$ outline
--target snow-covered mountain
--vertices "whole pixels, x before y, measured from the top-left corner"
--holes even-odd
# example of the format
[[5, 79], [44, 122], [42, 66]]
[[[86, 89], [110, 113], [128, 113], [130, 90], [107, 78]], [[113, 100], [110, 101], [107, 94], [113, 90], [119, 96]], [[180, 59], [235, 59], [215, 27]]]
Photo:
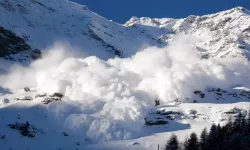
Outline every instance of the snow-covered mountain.
[[225, 11], [214, 14], [202, 16], [190, 16], [186, 18], [181, 19], [165, 18], [149, 18], [145, 17], [141, 18], [132, 17], [124, 26], [137, 28], [142, 31], [148, 33], [160, 42], [171, 42], [176, 35], [182, 33], [190, 35], [194, 35], [197, 39], [197, 43], [194, 45], [196, 49], [204, 58], [211, 57], [224, 57], [228, 56], [239, 57], [249, 57], [250, 31], [250, 12], [244, 8], [240, 7], [237, 7], [230, 10]]
[[191, 16], [182, 19], [162, 18], [140, 18], [132, 17], [124, 26], [106, 19], [96, 14], [84, 6], [68, 1], [62, 0], [58, 1], [52, 0], [44, 0], [40, 1], [32, 0], [2, 0], [0, 3], [0, 15], [1, 20], [0, 25], [5, 28], [14, 32], [21, 37], [34, 49], [43, 49], [48, 47], [59, 41], [64, 42], [66, 41], [70, 44], [81, 49], [87, 55], [94, 55], [106, 59], [116, 55], [120, 55], [126, 57], [136, 53], [138, 49], [144, 48], [148, 46], [163, 46], [171, 41], [180, 33], [191, 35], [197, 38], [194, 48], [205, 58], [217, 56], [224, 57], [229, 55], [235, 57], [248, 57], [249, 49], [249, 41], [250, 20], [249, 11], [241, 7], [233, 8], [233, 9], [205, 16]]
[[124, 27], [124, 26], [106, 19], [89, 10], [86, 6], [79, 5], [69, 1], [62, 0], [58, 1], [54, 0], [44, 0], [40, 1], [34, 0], [1, 0], [0, 5], [0, 16], [1, 20], [0, 25], [5, 28], [14, 32], [21, 37], [34, 49], [43, 49], [52, 45], [56, 42], [67, 42], [82, 50], [87, 55], [95, 55], [99, 57], [107, 59], [115, 55], [123, 55], [127, 56], [133, 54], [145, 44], [149, 44], [156, 45], [157, 43], [147, 34], [140, 35], [140, 31]]
[[250, 40], [250, 12], [241, 7], [205, 16], [191, 16], [182, 19], [164, 18], [141, 18], [133, 17], [123, 25], [108, 20], [94, 13], [85, 6], [77, 4], [67, 0], [0, 0], [0, 58], [0, 130], [0, 149], [9, 150], [31, 149], [38, 150], [105, 149], [109, 150], [116, 149], [156, 149], [159, 143], [162, 147], [173, 132], [183, 139], [191, 132], [195, 131], [199, 133], [203, 127], [209, 127], [213, 123], [219, 123], [223, 124], [240, 113], [247, 115], [250, 111], [250, 66], [249, 62]]

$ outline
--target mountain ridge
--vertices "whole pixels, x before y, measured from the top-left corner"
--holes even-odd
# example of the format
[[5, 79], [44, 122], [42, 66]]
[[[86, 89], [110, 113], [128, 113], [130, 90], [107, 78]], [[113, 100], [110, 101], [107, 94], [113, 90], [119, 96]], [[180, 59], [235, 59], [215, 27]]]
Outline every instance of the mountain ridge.
[[[155, 36], [159, 37], [159, 41], [170, 42], [174, 38], [175, 34], [183, 33], [189, 35], [193, 35], [202, 41], [195, 44], [196, 50], [201, 53], [202, 57], [206, 58], [212, 56], [224, 57], [228, 55], [235, 57], [249, 58], [249, 31], [250, 27], [249, 20], [249, 11], [242, 7], [237, 7], [232, 9], [213, 14], [201, 16], [195, 16], [191, 15], [186, 18], [179, 19], [167, 18], [149, 18], [145, 17], [139, 18], [131, 18], [127, 23], [126, 21], [125, 26], [129, 26], [131, 27], [143, 24], [147, 26], [157, 27], [162, 30], [158, 35], [156, 34]], [[207, 37], [203, 35], [209, 35], [212, 37]], [[231, 31], [234, 34], [230, 35]]]
[[[242, 7], [237, 7], [230, 10], [224, 11], [214, 14], [202, 16], [195, 16], [191, 15], [186, 18], [179, 19], [167, 18], [146, 18], [148, 17], [137, 18], [133, 17], [123, 25], [108, 20], [98, 15], [90, 10], [85, 6], [69, 1], [57, 1], [53, 0], [45, 1], [27, 0], [7, 1], [5, 0], [0, 3], [1, 11], [1, 18], [6, 18], [0, 21], [0, 26], [12, 31], [21, 37], [34, 49], [44, 49], [59, 41], [66, 41], [70, 44], [80, 48], [87, 56], [94, 55], [101, 58], [106, 59], [113, 57], [116, 55], [122, 57], [128, 57], [135, 54], [138, 50], [151, 46], [163, 47], [169, 43], [179, 34], [184, 34], [191, 35], [201, 41], [194, 44], [194, 49], [200, 54], [202, 58], [215, 57], [225, 57], [229, 56], [247, 58], [249, 57], [249, 31], [250, 26], [249, 21], [249, 11]], [[241, 28], [239, 30], [234, 26], [227, 27], [227, 22], [233, 22]], [[38, 13], [35, 9], [40, 10]], [[20, 19], [16, 19], [17, 15]], [[37, 34], [33, 34], [36, 30]], [[234, 34], [230, 35], [231, 31]]]
[[[123, 25], [108, 20], [91, 11], [87, 7], [65, 0], [0, 0], [0, 47], [3, 40], [4, 54], [0, 60], [0, 148], [8, 150], [33, 149], [37, 150], [82, 149], [101, 150], [132, 149], [149, 150], [156, 149], [165, 144], [170, 135], [176, 133], [183, 141], [188, 133], [194, 132], [198, 134], [204, 127], [208, 127], [215, 123], [223, 124], [240, 114], [250, 114], [250, 81], [249, 77], [250, 67], [248, 60], [249, 44], [249, 13], [243, 8], [239, 7], [226, 11], [204, 16], [190, 16], [182, 19], [164, 18], [159, 19], [149, 18], [134, 18]], [[19, 65], [19, 59], [26, 58], [34, 49], [40, 49], [43, 57], [26, 65]], [[15, 62], [9, 63], [3, 58], [12, 57], [17, 58]], [[73, 55], [79, 51], [86, 55]]]

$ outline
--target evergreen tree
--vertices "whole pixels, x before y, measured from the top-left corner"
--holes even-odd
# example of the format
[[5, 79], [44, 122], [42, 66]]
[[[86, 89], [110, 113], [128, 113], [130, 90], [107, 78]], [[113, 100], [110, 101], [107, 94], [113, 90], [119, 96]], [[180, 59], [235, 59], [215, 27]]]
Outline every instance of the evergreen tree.
[[218, 141], [217, 134], [217, 126], [214, 124], [213, 124], [210, 129], [210, 131], [208, 137], [207, 149], [210, 150], [217, 150], [217, 145]]
[[[185, 140], [183, 148], [185, 150], [250, 150], [250, 114], [247, 119], [245, 115], [239, 114], [237, 118], [233, 121], [229, 121], [225, 126], [221, 127], [219, 123], [218, 125], [213, 124], [210, 129], [210, 130], [209, 134], [206, 129], [205, 127], [200, 135], [200, 139], [198, 139], [196, 134], [194, 133], [191, 134], [190, 137]], [[176, 136], [172, 135], [170, 139], [168, 141], [166, 146], [164, 150], [178, 150], [180, 146]]]
[[197, 135], [193, 132], [190, 136], [190, 138], [185, 142], [184, 146], [184, 150], [199, 150], [199, 146], [198, 139]]
[[202, 150], [206, 150], [207, 149], [208, 139], [208, 133], [206, 128], [205, 127], [201, 133], [200, 138], [200, 144], [199, 142], [200, 148]]
[[[231, 117], [229, 121], [223, 128], [222, 126], [222, 129], [224, 133], [224, 139], [223, 137], [224, 143], [230, 143], [232, 135], [234, 132], [233, 126], [234, 122], [233, 124], [232, 119]], [[224, 144], [223, 147], [223, 149], [228, 149], [229, 145], [230, 144]]]
[[173, 134], [167, 142], [167, 145], [166, 145], [164, 150], [178, 150], [179, 148], [179, 142], [176, 135]]
[[227, 150], [244, 150], [243, 146], [241, 141], [243, 137], [242, 136], [240, 133], [237, 132], [233, 134], [232, 135], [229, 143], [227, 143]]
[[216, 130], [217, 137], [217, 141], [218, 141], [217, 143], [217, 147], [215, 147], [219, 150], [223, 150], [224, 149], [223, 145], [224, 147], [224, 141], [225, 143], [224, 139], [225, 135], [224, 131], [221, 127], [219, 123], [217, 126], [217, 132]]

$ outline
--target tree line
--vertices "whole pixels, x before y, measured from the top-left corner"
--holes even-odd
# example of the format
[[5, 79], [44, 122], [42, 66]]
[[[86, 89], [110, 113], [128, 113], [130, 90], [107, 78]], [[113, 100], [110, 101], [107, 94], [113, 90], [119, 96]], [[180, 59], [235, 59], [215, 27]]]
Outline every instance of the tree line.
[[204, 128], [199, 137], [198, 137], [196, 133], [193, 132], [184, 142], [180, 143], [178, 140], [177, 136], [173, 134], [169, 139], [166, 144], [164, 148], [164, 150], [250, 150], [250, 117], [245, 118], [247, 117], [245, 116], [240, 113], [234, 120], [233, 122], [230, 118], [230, 120], [226, 125], [222, 126], [214, 124], [213, 124], [208, 132], [206, 128]]

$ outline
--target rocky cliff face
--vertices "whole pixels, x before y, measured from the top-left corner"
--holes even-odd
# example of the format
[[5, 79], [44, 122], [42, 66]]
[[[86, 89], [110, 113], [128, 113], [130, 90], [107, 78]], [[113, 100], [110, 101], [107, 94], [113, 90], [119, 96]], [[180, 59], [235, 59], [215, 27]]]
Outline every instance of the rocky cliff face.
[[21, 37], [19, 37], [12, 32], [3, 28], [4, 27], [0, 27], [0, 57], [2, 57], [5, 59], [10, 59], [10, 60], [22, 62], [23, 61], [29, 61], [40, 58], [41, 57], [41, 53], [40, 50], [32, 50], [32, 48], [28, 45], [25, 42]]

